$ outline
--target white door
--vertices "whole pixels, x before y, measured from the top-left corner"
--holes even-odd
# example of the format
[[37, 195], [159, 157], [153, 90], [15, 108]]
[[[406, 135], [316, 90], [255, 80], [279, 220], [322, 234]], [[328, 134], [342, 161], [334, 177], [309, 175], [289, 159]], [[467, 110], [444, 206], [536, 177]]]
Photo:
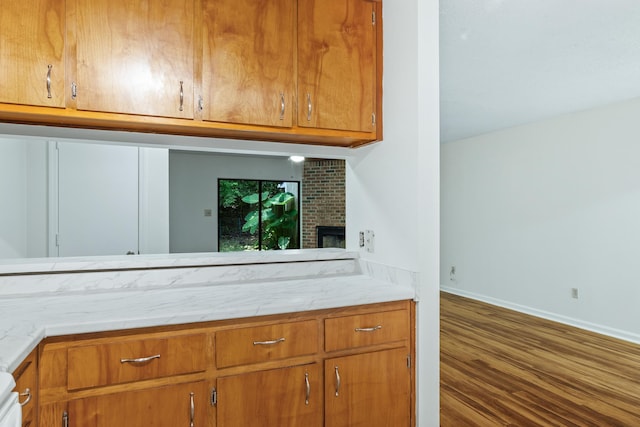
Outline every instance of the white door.
[[52, 256], [123, 255], [129, 253], [138, 253], [138, 147], [63, 142], [57, 144], [57, 209], [57, 234], [54, 238]]

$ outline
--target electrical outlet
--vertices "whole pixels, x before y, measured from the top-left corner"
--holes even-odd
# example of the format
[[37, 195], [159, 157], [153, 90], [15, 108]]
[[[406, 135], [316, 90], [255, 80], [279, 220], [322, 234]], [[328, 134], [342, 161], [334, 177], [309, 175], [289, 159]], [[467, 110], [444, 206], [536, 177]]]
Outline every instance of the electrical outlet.
[[360, 231], [359, 234], [359, 247], [362, 248], [365, 246], [365, 235], [364, 231]]
[[571, 291], [571, 297], [575, 299], [578, 299], [579, 297], [578, 292], [578, 288], [572, 288]]

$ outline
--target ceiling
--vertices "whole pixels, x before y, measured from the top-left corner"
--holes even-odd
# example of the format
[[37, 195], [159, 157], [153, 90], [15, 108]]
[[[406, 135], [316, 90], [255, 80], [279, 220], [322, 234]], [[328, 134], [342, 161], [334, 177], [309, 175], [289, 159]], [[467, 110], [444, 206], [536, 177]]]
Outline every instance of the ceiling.
[[440, 54], [441, 142], [447, 142], [548, 118], [561, 114], [584, 110], [640, 96], [640, 0], [440, 0]]

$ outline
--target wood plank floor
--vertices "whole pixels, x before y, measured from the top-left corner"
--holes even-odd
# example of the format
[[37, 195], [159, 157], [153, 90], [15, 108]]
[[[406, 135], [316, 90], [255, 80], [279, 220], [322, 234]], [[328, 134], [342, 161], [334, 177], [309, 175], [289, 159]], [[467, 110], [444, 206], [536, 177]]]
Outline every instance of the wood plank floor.
[[640, 426], [640, 346], [446, 293], [441, 293], [441, 427], [480, 426]]

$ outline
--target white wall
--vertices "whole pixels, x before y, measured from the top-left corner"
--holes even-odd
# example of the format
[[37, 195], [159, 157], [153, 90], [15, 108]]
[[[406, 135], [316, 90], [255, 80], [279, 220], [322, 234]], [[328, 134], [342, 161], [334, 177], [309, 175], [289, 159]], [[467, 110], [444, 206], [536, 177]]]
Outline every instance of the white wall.
[[357, 231], [369, 229], [375, 231], [375, 253], [361, 252], [361, 257], [372, 261], [418, 272], [420, 277], [418, 312], [418, 426], [439, 426], [439, 283], [438, 274], [439, 230], [439, 110], [438, 87], [438, 1], [412, 1], [384, 3], [384, 142], [354, 151], [354, 157], [347, 161], [347, 249], [357, 249]]
[[47, 165], [46, 144], [41, 141], [25, 141], [17, 139], [0, 139], [0, 196], [1, 200], [0, 219], [0, 259], [6, 258], [44, 257], [47, 253]]
[[18, 141], [8, 140], [0, 140], [0, 195], [2, 195], [2, 207], [0, 211], [0, 258], [17, 258], [26, 257], [27, 249], [27, 166], [27, 157], [26, 146]]
[[140, 254], [160, 254], [169, 253], [169, 150], [164, 148], [156, 148], [140, 147], [139, 152], [139, 228], [138, 233]]
[[[179, 151], [171, 151], [169, 157], [169, 194], [170, 216], [170, 249], [171, 253], [190, 252], [214, 252], [218, 250], [218, 224], [217, 220], [218, 202], [218, 178], [229, 179], [253, 179], [302, 181], [302, 164], [296, 164], [283, 157], [250, 157], [211, 153]], [[213, 214], [210, 218], [204, 216], [204, 209], [211, 209]]]
[[[455, 291], [635, 341], [640, 341], [640, 287], [638, 283], [640, 276], [640, 150], [640, 98], [631, 101], [447, 144], [442, 147], [442, 256], [441, 269], [442, 285]], [[449, 273], [451, 265], [456, 265], [455, 280], [450, 280]], [[579, 299], [571, 298], [571, 288], [579, 288]]]
[[18, 141], [26, 146], [27, 156], [27, 187], [26, 191], [27, 203], [27, 211], [26, 215], [27, 227], [27, 252], [25, 256], [30, 258], [39, 257], [46, 257], [48, 253], [48, 242], [47, 238], [48, 230], [48, 205], [47, 201], [48, 189], [48, 184], [47, 180], [48, 172], [48, 163], [47, 146], [45, 141], [30, 141]]

